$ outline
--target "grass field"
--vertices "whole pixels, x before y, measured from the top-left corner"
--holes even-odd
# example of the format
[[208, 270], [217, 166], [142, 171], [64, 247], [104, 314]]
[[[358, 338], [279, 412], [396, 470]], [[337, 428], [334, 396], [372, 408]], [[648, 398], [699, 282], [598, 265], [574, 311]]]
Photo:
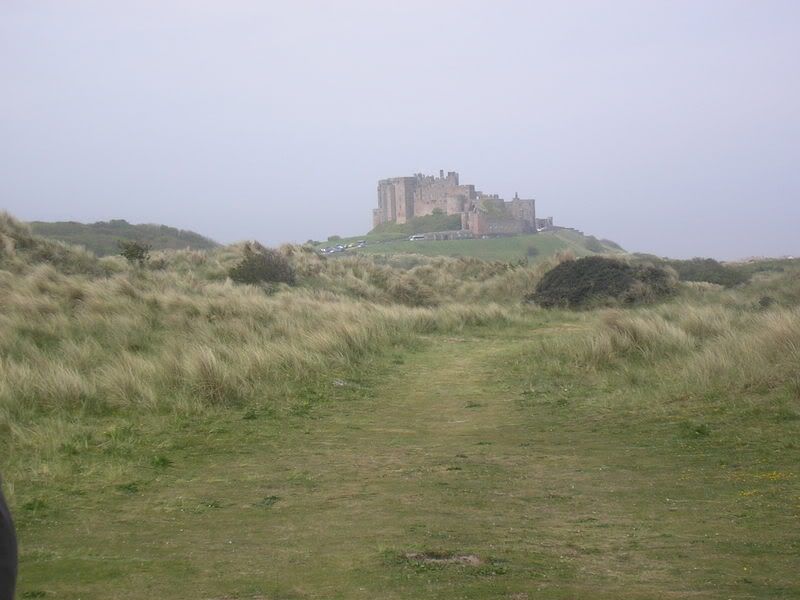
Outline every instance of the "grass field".
[[0, 469], [18, 527], [21, 551], [20, 598], [350, 599], [781, 598], [799, 598], [800, 477], [800, 268], [796, 260], [771, 264], [734, 289], [699, 283], [682, 283], [674, 296], [658, 304], [579, 311], [545, 310], [520, 302], [549, 264], [526, 267], [450, 258], [348, 256], [326, 260], [294, 246], [282, 249], [298, 270], [297, 287], [234, 286], [224, 275], [241, 250], [162, 253], [145, 269], [41, 240], [7, 216], [0, 223]]
[[[571, 230], [558, 230], [552, 232], [486, 239], [449, 240], [445, 241], [411, 241], [406, 238], [386, 241], [378, 240], [373, 241], [363, 248], [351, 249], [346, 252], [372, 255], [415, 254], [431, 256], [471, 257], [484, 260], [507, 261], [527, 260], [534, 262], [545, 259], [559, 252], [571, 252], [578, 256], [584, 256], [596, 253], [588, 249], [586, 243], [587, 238]], [[622, 252], [619, 249], [602, 244], [603, 252], [608, 253]], [[350, 243], [364, 238], [349, 238], [343, 243]]]
[[[707, 405], [684, 399], [666, 403], [650, 390], [653, 376], [644, 369], [590, 376], [570, 366], [535, 362], [550, 341], [583, 338], [594, 323], [569, 316], [551, 319], [532, 316], [515, 328], [484, 328], [425, 338], [415, 348], [398, 350], [330, 382], [330, 388], [310, 405], [278, 418], [264, 407], [154, 423], [145, 419], [123, 428], [110, 422], [95, 441], [74, 455], [75, 474], [54, 487], [43, 480], [18, 492], [23, 548], [22, 597], [95, 598], [651, 598], [792, 598], [800, 594], [796, 575], [800, 490], [797, 479], [797, 412], [747, 397], [737, 400], [746, 407]], [[139, 462], [119, 471], [115, 484], [96, 485], [91, 464], [108, 453], [106, 446], [143, 454]]]

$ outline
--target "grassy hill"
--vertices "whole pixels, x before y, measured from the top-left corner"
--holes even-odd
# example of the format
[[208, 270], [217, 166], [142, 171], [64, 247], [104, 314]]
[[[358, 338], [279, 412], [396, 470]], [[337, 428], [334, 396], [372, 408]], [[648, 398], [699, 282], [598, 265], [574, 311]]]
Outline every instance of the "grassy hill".
[[116, 219], [110, 221], [87, 224], [76, 222], [43, 222], [37, 221], [30, 223], [33, 232], [44, 237], [82, 246], [100, 256], [117, 254], [119, 240], [133, 240], [152, 245], [153, 250], [178, 249], [211, 249], [219, 246], [213, 240], [191, 231], [182, 230], [164, 225], [152, 224], [131, 224], [124, 220]]
[[461, 229], [461, 219], [460, 215], [433, 214], [419, 217], [413, 217], [406, 223], [387, 222], [376, 227], [370, 232], [369, 236], [375, 238], [386, 238], [390, 236], [407, 236], [414, 234], [425, 233], [439, 231], [448, 231]]
[[583, 256], [600, 253], [618, 253], [622, 250], [605, 244], [594, 245], [590, 238], [569, 230], [558, 230], [552, 232], [486, 239], [451, 240], [445, 241], [417, 241], [401, 240], [369, 245], [357, 251], [362, 253], [379, 254], [413, 253], [431, 256], [439, 255], [459, 257], [461, 256], [479, 258], [485, 260], [512, 261], [527, 258], [532, 261], [545, 258], [559, 252], [571, 250], [578, 256]]
[[[367, 244], [364, 248], [350, 249], [346, 252], [372, 255], [417, 254], [433, 256], [467, 257], [508, 262], [512, 262], [527, 258], [531, 262], [540, 261], [559, 252], [572, 251], [577, 257], [595, 254], [613, 254], [626, 252], [618, 245], [608, 240], [599, 240], [592, 236], [587, 236], [570, 229], [560, 229], [533, 234], [494, 238], [438, 241], [410, 241], [404, 233], [401, 238], [395, 233], [389, 238], [387, 230], [382, 229], [364, 236], [331, 241], [319, 246], [324, 247], [336, 243], [346, 244], [359, 240], [366, 240]], [[413, 233], [440, 230], [438, 229], [412, 230]]]

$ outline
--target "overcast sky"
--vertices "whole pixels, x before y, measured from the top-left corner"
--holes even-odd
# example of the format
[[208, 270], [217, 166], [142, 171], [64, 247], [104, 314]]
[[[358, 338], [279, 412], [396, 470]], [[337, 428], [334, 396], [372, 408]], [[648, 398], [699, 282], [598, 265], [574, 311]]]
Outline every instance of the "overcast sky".
[[723, 258], [800, 253], [800, 1], [519, 1], [185, 0], [0, 0], [0, 205], [23, 220], [124, 220], [162, 223], [198, 231], [225, 243], [250, 237], [268, 243], [362, 233], [370, 229], [378, 178], [453, 170], [485, 192], [537, 198], [537, 214], [618, 242], [629, 249], [679, 257], [702, 255]]

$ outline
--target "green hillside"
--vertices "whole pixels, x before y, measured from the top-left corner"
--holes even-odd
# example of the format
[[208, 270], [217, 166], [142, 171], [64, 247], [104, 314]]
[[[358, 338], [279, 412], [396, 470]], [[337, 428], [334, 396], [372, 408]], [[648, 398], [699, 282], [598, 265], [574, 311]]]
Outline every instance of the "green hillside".
[[324, 243], [322, 247], [338, 244], [347, 244], [359, 240], [367, 240], [367, 245], [362, 248], [352, 248], [343, 253], [376, 254], [419, 254], [429, 256], [473, 257], [481, 259], [511, 262], [526, 258], [532, 262], [540, 260], [559, 252], [571, 251], [577, 256], [625, 252], [620, 246], [607, 240], [599, 240], [592, 236], [586, 236], [574, 230], [566, 229], [559, 229], [542, 233], [484, 239], [474, 239], [439, 241], [410, 241], [405, 237], [385, 240], [383, 232], [379, 235], [370, 234], [357, 238], [348, 238]]
[[118, 240], [134, 240], [151, 245], [153, 250], [176, 249], [210, 249], [219, 246], [216, 242], [197, 233], [157, 224], [132, 224], [120, 219], [88, 224], [76, 222], [31, 222], [30, 225], [34, 233], [41, 236], [83, 246], [99, 256], [109, 255], [118, 253]]

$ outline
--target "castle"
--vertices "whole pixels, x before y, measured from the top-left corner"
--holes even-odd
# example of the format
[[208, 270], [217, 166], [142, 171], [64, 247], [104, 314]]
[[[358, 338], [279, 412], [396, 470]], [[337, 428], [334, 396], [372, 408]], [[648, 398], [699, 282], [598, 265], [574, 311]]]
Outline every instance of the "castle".
[[552, 225], [552, 219], [536, 219], [535, 199], [520, 199], [517, 194], [511, 201], [505, 201], [496, 194], [486, 194], [476, 190], [474, 185], [460, 185], [458, 172], [440, 172], [438, 177], [419, 174], [409, 177], [397, 177], [378, 181], [378, 208], [373, 210], [373, 228], [388, 222], [407, 223], [411, 218], [435, 214], [461, 215], [461, 230], [471, 236], [498, 235], [511, 235], [523, 233], [533, 233], [547, 225]]

